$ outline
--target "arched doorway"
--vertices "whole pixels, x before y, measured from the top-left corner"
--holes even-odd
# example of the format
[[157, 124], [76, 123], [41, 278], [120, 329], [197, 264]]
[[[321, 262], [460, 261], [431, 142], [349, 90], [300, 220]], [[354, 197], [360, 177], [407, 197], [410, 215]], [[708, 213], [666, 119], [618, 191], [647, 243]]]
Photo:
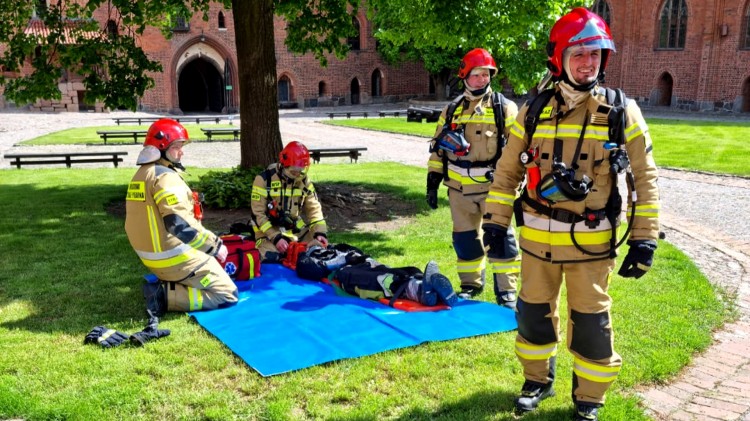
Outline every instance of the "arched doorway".
[[360, 104], [360, 83], [358, 79], [354, 78], [351, 82], [350, 86], [351, 102], [352, 105]]
[[742, 91], [742, 105], [741, 112], [745, 113], [750, 112], [750, 77], [744, 81]]
[[283, 74], [278, 81], [278, 99], [279, 103], [289, 102], [291, 97], [291, 83], [289, 77]]
[[668, 73], [664, 73], [659, 79], [658, 88], [659, 93], [656, 105], [661, 106], [671, 106], [672, 93], [673, 89], [673, 80], [672, 76]]
[[371, 79], [371, 97], [378, 97], [382, 96], [382, 75], [379, 69], [375, 69], [372, 74]]
[[186, 113], [194, 112], [198, 113], [205, 112], [221, 112], [224, 106], [224, 84], [222, 76], [216, 67], [210, 61], [200, 58], [196, 58], [185, 65], [179, 74], [178, 87], [179, 106], [182, 111]]

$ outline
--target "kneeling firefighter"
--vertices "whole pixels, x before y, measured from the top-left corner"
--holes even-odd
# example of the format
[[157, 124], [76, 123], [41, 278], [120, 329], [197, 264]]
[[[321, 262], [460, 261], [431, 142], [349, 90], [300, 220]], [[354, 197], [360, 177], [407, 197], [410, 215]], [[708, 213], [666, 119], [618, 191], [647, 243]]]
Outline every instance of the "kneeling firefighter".
[[[511, 134], [487, 199], [487, 214], [484, 221], [485, 241], [491, 247], [501, 248], [515, 210], [516, 225], [521, 226], [519, 244], [523, 251], [521, 269], [523, 283], [517, 304], [518, 331], [514, 350], [522, 365], [525, 381], [515, 402], [516, 409], [521, 412], [534, 411], [543, 399], [554, 395], [555, 363], [560, 334], [558, 306], [562, 282], [566, 284], [568, 313], [567, 346], [573, 357], [572, 392], [576, 420], [596, 420], [607, 390], [617, 377], [623, 360], [614, 349], [610, 310], [612, 303], [608, 288], [615, 263], [616, 249], [629, 234], [629, 249], [619, 272], [620, 276], [639, 278], [650, 269], [659, 233], [657, 171], [652, 155], [652, 143], [646, 123], [635, 101], [626, 101], [621, 91], [599, 87], [608, 58], [616, 50], [610, 30], [602, 18], [584, 8], [576, 8], [559, 19], [552, 28], [547, 48], [548, 66], [554, 85], [524, 105], [511, 129]], [[617, 232], [623, 207], [618, 181], [627, 178], [629, 229], [620, 237]], [[516, 190], [525, 175], [527, 182], [520, 198], [516, 199]]]
[[159, 279], [144, 285], [147, 307], [151, 314], [160, 316], [166, 311], [191, 311], [210, 310], [235, 304], [238, 299], [237, 288], [215, 258], [224, 261], [228, 252], [217, 235], [201, 225], [202, 212], [198, 194], [192, 192], [177, 170], [184, 170], [181, 161], [184, 145], [190, 141], [186, 129], [176, 121], [169, 119], [160, 119], [151, 125], [146, 135], [144, 146], [136, 161], [140, 167], [128, 185], [126, 200], [126, 216], [125, 229], [131, 245], [143, 263]]
[[499, 93], [494, 93], [490, 85], [491, 79], [498, 71], [493, 57], [486, 50], [478, 48], [470, 51], [463, 57], [457, 76], [463, 80], [464, 92], [451, 102], [443, 111], [439, 119], [435, 136], [431, 142], [427, 181], [427, 200], [430, 207], [436, 210], [438, 201], [437, 193], [441, 182], [447, 187], [453, 224], [452, 240], [457, 257], [457, 270], [461, 283], [461, 297], [470, 298], [482, 292], [485, 282], [485, 255], [488, 257], [497, 303], [512, 308], [516, 305], [516, 283], [520, 267], [514, 234], [512, 230], [508, 230], [506, 240], [509, 246], [503, 250], [491, 249], [486, 252], [480, 227], [485, 208], [485, 202], [497, 161], [500, 157], [508, 135], [508, 128], [517, 114], [517, 105], [506, 99]]
[[[279, 162], [271, 165], [255, 178], [251, 198], [252, 222], [258, 248], [261, 254], [261, 260], [268, 262], [279, 262], [286, 254], [290, 242], [296, 241], [308, 243], [308, 247], [320, 246], [324, 248], [328, 245], [326, 224], [314, 186], [307, 176], [310, 164], [310, 155], [308, 150], [301, 142], [293, 141], [284, 147], [279, 156]], [[303, 213], [307, 221], [302, 217]]]

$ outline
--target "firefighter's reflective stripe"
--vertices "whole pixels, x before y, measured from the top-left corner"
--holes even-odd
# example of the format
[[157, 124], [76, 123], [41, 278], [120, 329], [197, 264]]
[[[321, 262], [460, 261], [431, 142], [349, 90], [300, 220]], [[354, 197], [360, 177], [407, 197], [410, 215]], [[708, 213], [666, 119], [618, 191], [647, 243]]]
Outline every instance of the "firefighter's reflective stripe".
[[625, 129], [625, 133], [626, 143], [640, 136], [644, 133], [645, 129], [640, 126], [638, 122], [636, 122], [630, 126]]
[[162, 251], [158, 225], [156, 214], [153, 207], [149, 205], [146, 206], [147, 215], [149, 230], [150, 237], [153, 249], [157, 253]]
[[204, 245], [208, 238], [208, 234], [204, 231], [197, 235], [189, 244], [192, 248], [198, 249]]
[[[452, 122], [459, 125], [472, 123], [477, 124], [495, 124], [494, 110], [492, 106], [483, 108], [483, 113], [481, 114], [475, 112], [463, 114], [463, 106], [461, 105], [456, 108]], [[444, 118], [442, 122], [438, 121], [439, 126], [445, 124]]]
[[480, 273], [485, 267], [485, 261], [484, 256], [477, 259], [469, 261], [457, 261], [457, 273]]
[[448, 166], [448, 174], [450, 179], [458, 180], [462, 185], [481, 184], [489, 182], [486, 176], [489, 167], [467, 168], [462, 168], [450, 163]]
[[296, 228], [301, 230], [302, 229], [305, 227], [305, 224], [303, 220], [298, 218], [295, 224]]
[[188, 296], [189, 304], [189, 311], [200, 311], [203, 307], [203, 298], [201, 290], [191, 287], [187, 287]]
[[521, 264], [520, 260], [516, 260], [508, 262], [491, 262], [491, 270], [493, 274], [505, 274], [520, 273]]
[[[635, 215], [638, 216], [649, 217], [654, 218], [658, 217], [660, 205], [656, 204], [650, 204], [640, 205], [636, 204], [635, 211]], [[632, 213], [632, 208], [629, 207], [627, 211], [627, 216], [630, 217]]]
[[[280, 197], [283, 195], [285, 197], [299, 197], [303, 196], [303, 191], [299, 188], [295, 188], [291, 186], [287, 186], [283, 189], [280, 188], [276, 189], [272, 189], [268, 191], [271, 197], [274, 198]], [[266, 192], [264, 189], [264, 194]]]
[[496, 191], [490, 190], [486, 199], [486, 203], [495, 203], [512, 207], [515, 200], [515, 195], [511, 195], [500, 193]]
[[262, 198], [260, 197], [265, 197], [267, 193], [267, 189], [259, 186], [253, 186], [251, 200], [259, 200]]
[[106, 341], [109, 337], [115, 333], [116, 333], [116, 330], [112, 329], [107, 329], [98, 339], [97, 337], [97, 342], [101, 344], [102, 342]]
[[155, 193], [154, 198], [155, 203], [158, 204], [162, 200], [166, 199], [168, 204], [171, 205], [176, 204], [178, 200], [176, 195], [180, 193], [177, 189], [169, 188], [168, 189], [164, 189]]
[[515, 341], [515, 351], [516, 355], [523, 359], [530, 360], [548, 360], [557, 354], [557, 343], [552, 343], [540, 345], [536, 345]]
[[[574, 244], [569, 232], [551, 232], [544, 230], [535, 229], [525, 225], [520, 231], [521, 238], [531, 241], [543, 244], [548, 244], [554, 246], [573, 246]], [[604, 232], [582, 233], [576, 232], [575, 237], [576, 243], [580, 245], [596, 245], [609, 243], [611, 232], [603, 231]]]
[[513, 124], [515, 120], [515, 115], [506, 115], [505, 122], [504, 122], [506, 127], [511, 127]]
[[266, 232], [273, 227], [272, 223], [269, 221], [267, 221], [267, 222], [262, 225], [261, 225], [259, 229], [263, 232]]
[[597, 365], [587, 362], [577, 357], [574, 357], [574, 364], [573, 371], [577, 376], [594, 382], [605, 383], [613, 382], [617, 377], [621, 368], [620, 366], [612, 367]]
[[557, 135], [557, 131], [555, 125], [537, 125], [534, 135], [535, 138], [545, 138], [554, 139]]
[[428, 167], [431, 168], [437, 169], [441, 171], [443, 166], [442, 162], [437, 160], [429, 160], [428, 163]]
[[[584, 126], [576, 124], [559, 124], [558, 126], [550, 125], [537, 125], [534, 137], [553, 139], [556, 138], [576, 138], [580, 137]], [[585, 138], [589, 139], [593, 139], [601, 141], [605, 141], [609, 140], [608, 127], [588, 125], [586, 128]]]
[[161, 252], [151, 252], [136, 250], [136, 252], [146, 266], [150, 268], [164, 268], [171, 267], [189, 260], [194, 257], [196, 252], [193, 248], [186, 244], [182, 244], [172, 249]]
[[519, 138], [523, 139], [525, 135], [525, 129], [523, 125], [516, 120], [515, 119], [513, 123], [510, 127], [510, 133], [515, 136]]
[[[554, 232], [559, 232], [570, 233], [570, 225], [571, 224], [538, 216], [535, 214], [524, 212], [524, 227], [540, 230], [548, 230]], [[585, 221], [577, 222], [574, 231], [577, 235], [580, 233], [605, 232], [611, 232], [611, 224], [609, 220], [605, 219], [598, 222], [598, 226], [592, 229], [587, 226]]]

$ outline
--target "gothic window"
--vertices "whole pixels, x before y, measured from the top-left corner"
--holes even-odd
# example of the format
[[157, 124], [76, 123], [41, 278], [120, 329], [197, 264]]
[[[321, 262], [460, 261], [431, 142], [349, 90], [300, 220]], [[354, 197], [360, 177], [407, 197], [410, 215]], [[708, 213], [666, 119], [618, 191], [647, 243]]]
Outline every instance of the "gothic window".
[[111, 37], [116, 37], [118, 34], [118, 29], [117, 24], [115, 21], [110, 19], [107, 22], [106, 30], [108, 35]]
[[347, 38], [347, 42], [351, 49], [352, 50], [360, 50], [360, 34], [361, 36], [360, 24], [357, 18], [353, 16], [352, 22], [356, 32], [355, 36]]
[[218, 15], [218, 28], [221, 29], [226, 29], [225, 16], [223, 12], [221, 10]]
[[607, 25], [611, 26], [610, 8], [608, 4], [605, 0], [596, 0], [593, 6], [592, 5], [591, 11], [595, 13], [601, 17], [607, 24]]
[[745, 12], [743, 23], [742, 39], [740, 40], [741, 44], [741, 48], [746, 49], [750, 49], [750, 2], [748, 2]]
[[660, 18], [659, 39], [658, 48], [663, 49], [683, 49], [685, 45], [687, 26], [688, 12], [685, 0], [666, 0], [661, 11]]

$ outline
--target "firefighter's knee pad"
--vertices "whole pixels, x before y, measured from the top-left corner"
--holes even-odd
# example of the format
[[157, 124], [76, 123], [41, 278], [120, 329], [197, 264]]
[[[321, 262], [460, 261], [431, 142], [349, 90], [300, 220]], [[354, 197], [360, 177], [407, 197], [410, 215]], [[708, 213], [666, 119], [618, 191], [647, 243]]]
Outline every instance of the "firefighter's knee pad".
[[462, 260], [471, 261], [478, 259], [484, 256], [484, 250], [476, 230], [471, 231], [457, 232], [452, 233], [453, 240], [453, 244], [457, 257]]
[[610, 322], [609, 313], [605, 312], [592, 314], [582, 313], [572, 310], [571, 309], [572, 337], [570, 349], [585, 358], [593, 360], [598, 360], [608, 358], [613, 355], [612, 340], [612, 332]]
[[532, 304], [524, 302], [520, 297], [517, 301], [517, 313], [516, 317], [518, 325], [518, 333], [525, 339], [533, 344], [539, 345], [553, 343], [557, 342], [557, 335], [552, 320], [547, 315], [551, 313], [551, 307], [549, 303]]

